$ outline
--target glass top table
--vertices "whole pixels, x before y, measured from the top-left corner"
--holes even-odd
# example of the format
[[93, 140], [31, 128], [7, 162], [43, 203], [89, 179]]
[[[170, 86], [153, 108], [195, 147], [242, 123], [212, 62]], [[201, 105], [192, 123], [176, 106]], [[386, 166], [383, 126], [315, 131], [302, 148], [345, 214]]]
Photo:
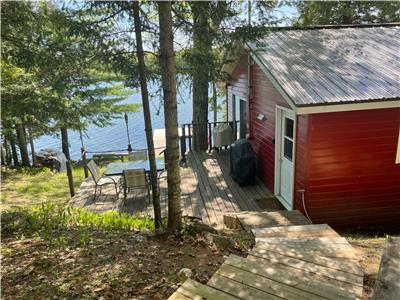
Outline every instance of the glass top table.
[[[122, 175], [124, 170], [133, 169], [144, 169], [148, 174], [150, 171], [150, 165], [149, 160], [140, 160], [136, 161], [120, 162], [109, 163], [104, 174], [107, 176], [120, 175]], [[163, 171], [165, 167], [164, 165], [164, 161], [160, 159], [156, 159], [157, 172], [158, 171]]]

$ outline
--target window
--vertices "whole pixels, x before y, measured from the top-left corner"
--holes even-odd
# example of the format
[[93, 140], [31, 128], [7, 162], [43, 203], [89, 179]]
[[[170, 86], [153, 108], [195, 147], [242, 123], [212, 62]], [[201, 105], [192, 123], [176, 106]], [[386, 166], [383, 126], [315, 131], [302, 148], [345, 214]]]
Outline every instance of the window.
[[284, 157], [291, 161], [292, 161], [293, 153], [293, 141], [292, 141], [285, 137], [284, 140]]
[[284, 127], [283, 148], [283, 156], [287, 159], [291, 161], [292, 161], [293, 157], [293, 144], [294, 126], [294, 122], [292, 119], [285, 117], [284, 120]]
[[289, 138], [293, 139], [293, 135], [294, 121], [292, 119], [286, 118], [285, 119], [285, 136], [289, 137]]

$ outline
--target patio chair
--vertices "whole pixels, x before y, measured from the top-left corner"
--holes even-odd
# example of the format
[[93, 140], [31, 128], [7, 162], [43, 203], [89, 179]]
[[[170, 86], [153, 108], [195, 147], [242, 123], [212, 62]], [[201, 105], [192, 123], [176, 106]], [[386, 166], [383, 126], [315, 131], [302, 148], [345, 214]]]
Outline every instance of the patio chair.
[[102, 191], [102, 186], [109, 184], [114, 184], [117, 197], [118, 199], [119, 192], [117, 188], [119, 182], [121, 177], [119, 176], [102, 176], [100, 170], [100, 169], [97, 165], [92, 159], [87, 165], [87, 167], [90, 172], [95, 183], [95, 188], [94, 201], [96, 201], [97, 192], [97, 188], [100, 187], [100, 195]]
[[124, 170], [123, 175], [124, 202], [126, 200], [127, 194], [129, 191], [142, 189], [146, 189], [149, 202], [150, 202], [150, 187], [147, 176], [146, 177], [145, 169], [131, 169], [129, 170]]
[[147, 150], [136, 150], [138, 151], [133, 151], [128, 154], [128, 160], [131, 161], [148, 160], [148, 157]]

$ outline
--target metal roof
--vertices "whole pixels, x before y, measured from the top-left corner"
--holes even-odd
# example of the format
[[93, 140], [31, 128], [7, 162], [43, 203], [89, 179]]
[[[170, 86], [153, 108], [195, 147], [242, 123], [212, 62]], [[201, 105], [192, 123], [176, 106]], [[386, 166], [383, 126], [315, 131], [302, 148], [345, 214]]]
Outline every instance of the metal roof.
[[280, 86], [291, 100], [298, 106], [390, 100], [400, 99], [400, 26], [386, 26], [290, 30], [280, 30], [269, 33], [267, 37], [257, 43], [249, 45], [252, 54]]

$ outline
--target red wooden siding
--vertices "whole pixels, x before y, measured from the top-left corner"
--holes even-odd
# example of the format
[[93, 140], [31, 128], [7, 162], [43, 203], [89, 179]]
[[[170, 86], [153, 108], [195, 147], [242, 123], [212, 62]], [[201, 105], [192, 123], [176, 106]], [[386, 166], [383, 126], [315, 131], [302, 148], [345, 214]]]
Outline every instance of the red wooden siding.
[[[300, 128], [298, 132], [298, 138], [296, 164], [300, 174], [296, 174], [296, 188], [300, 187], [302, 180], [306, 190], [305, 195], [307, 210], [314, 223], [327, 223], [336, 227], [390, 224], [400, 224], [400, 164], [395, 164], [395, 160], [400, 120], [400, 109], [370, 110], [309, 115], [308, 142], [308, 149], [306, 156], [302, 157], [304, 140], [300, 137]], [[295, 208], [302, 210], [301, 199], [295, 189], [296, 200]], [[304, 169], [304, 164], [306, 168], [303, 172], [306, 178], [301, 177], [300, 170]]]
[[[250, 118], [251, 126], [250, 141], [258, 157], [258, 163], [259, 175], [262, 180], [271, 191], [274, 191], [274, 174], [275, 146], [273, 142], [275, 135], [275, 125], [276, 105], [288, 107], [287, 103], [265, 75], [258, 65], [254, 64], [252, 68], [251, 79], [252, 99], [250, 99]], [[266, 117], [261, 121], [257, 119], [258, 114], [262, 114]]]
[[306, 190], [307, 184], [307, 178], [306, 173], [307, 167], [307, 153], [308, 155], [307, 149], [309, 134], [308, 136], [309, 123], [309, 119], [308, 115], [298, 115], [297, 120], [295, 152], [295, 170], [294, 189], [293, 193], [294, 201], [294, 207], [304, 212], [302, 208], [302, 193], [299, 192], [299, 190]]
[[228, 86], [228, 94], [227, 115], [228, 121], [233, 121], [233, 110], [232, 95], [235, 94], [237, 101], [239, 97], [246, 100], [248, 99], [248, 85], [247, 62], [247, 54], [243, 54], [238, 65], [235, 69], [232, 75], [233, 79]]
[[[274, 172], [275, 146], [273, 142], [275, 135], [275, 121], [276, 105], [280, 105], [285, 107], [289, 107], [279, 92], [275, 88], [269, 79], [265, 75], [258, 65], [254, 64], [251, 69], [251, 80], [250, 84], [251, 88], [251, 98], [249, 101], [249, 118], [251, 131], [249, 139], [258, 157], [258, 164], [259, 176], [266, 186], [273, 192], [274, 188]], [[228, 117], [232, 115], [232, 94], [247, 100], [247, 67], [242, 58], [242, 64], [237, 67], [234, 71], [234, 78], [238, 78], [228, 87]], [[265, 117], [261, 122], [257, 117], [261, 112]]]

